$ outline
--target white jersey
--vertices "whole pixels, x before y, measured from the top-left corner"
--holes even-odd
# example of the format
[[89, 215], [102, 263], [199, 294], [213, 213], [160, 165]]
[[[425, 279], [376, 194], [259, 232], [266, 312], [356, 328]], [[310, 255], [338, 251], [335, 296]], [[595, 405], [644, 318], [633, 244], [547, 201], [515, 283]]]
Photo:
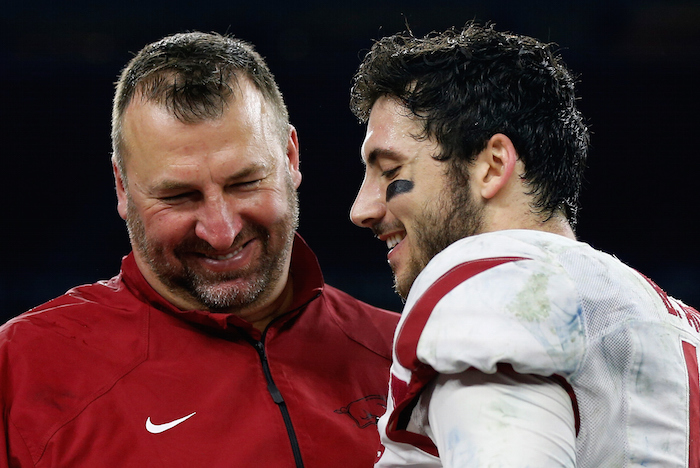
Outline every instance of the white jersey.
[[433, 258], [413, 284], [395, 335], [388, 408], [378, 424], [383, 444], [375, 467], [409, 466], [426, 468], [439, 467], [562, 466], [591, 467], [700, 467], [700, 393], [697, 350], [700, 345], [700, 313], [668, 296], [653, 282], [611, 256], [562, 236], [528, 229], [489, 233], [459, 240]]

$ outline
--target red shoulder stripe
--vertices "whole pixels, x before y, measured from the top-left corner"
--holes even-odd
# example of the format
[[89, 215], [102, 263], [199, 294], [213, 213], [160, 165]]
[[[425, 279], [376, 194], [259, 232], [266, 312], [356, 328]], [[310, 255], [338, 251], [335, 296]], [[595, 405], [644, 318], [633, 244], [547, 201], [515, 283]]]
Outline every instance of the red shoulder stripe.
[[448, 293], [457, 286], [472, 277], [494, 267], [502, 264], [527, 259], [523, 257], [496, 257], [470, 261], [457, 265], [444, 274], [427, 289], [409, 312], [398, 335], [395, 347], [398, 362], [405, 368], [412, 371], [419, 368], [421, 364], [417, 357], [417, 344], [424, 328], [436, 304]]
[[437, 457], [439, 456], [436, 446], [428, 437], [407, 431], [406, 424], [422, 390], [437, 374], [435, 370], [419, 361], [416, 353], [417, 343], [435, 305], [455, 287], [470, 278], [491, 268], [505, 263], [527, 259], [523, 257], [497, 257], [466, 262], [452, 268], [431, 285], [408, 313], [397, 338], [395, 346], [397, 360], [405, 368], [411, 371], [411, 382], [403, 382], [392, 375], [392, 391], [395, 407], [389, 419], [386, 430], [387, 437], [394, 441], [410, 444], [423, 451]]

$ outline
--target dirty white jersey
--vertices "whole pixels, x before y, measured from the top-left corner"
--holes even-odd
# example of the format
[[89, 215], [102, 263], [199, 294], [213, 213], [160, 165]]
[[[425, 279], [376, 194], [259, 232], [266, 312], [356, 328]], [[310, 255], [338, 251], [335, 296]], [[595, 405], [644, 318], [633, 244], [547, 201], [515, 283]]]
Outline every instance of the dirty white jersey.
[[586, 467], [700, 467], [700, 392], [697, 349], [700, 345], [700, 313], [665, 294], [658, 286], [614, 257], [562, 236], [531, 230], [511, 230], [484, 234], [457, 241], [432, 259], [413, 284], [395, 335], [388, 407], [379, 424], [382, 444], [375, 467]]

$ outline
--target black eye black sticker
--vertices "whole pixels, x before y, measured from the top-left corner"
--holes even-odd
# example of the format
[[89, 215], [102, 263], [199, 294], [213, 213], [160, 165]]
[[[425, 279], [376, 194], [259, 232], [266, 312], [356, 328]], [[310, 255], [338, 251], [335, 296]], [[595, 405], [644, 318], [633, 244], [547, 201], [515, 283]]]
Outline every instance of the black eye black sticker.
[[387, 186], [386, 193], [386, 202], [390, 201], [394, 196], [404, 193], [408, 193], [412, 190], [414, 186], [413, 182], [409, 180], [400, 179], [392, 182]]

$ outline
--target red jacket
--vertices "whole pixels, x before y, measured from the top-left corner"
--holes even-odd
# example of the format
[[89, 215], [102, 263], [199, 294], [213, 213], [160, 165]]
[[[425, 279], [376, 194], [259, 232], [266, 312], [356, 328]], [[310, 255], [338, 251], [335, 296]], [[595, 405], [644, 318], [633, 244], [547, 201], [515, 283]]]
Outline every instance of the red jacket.
[[124, 258], [120, 275], [108, 281], [79, 287], [12, 320], [0, 328], [0, 404], [2, 408], [0, 467], [261, 467], [372, 467], [378, 443], [375, 419], [385, 411], [391, 340], [399, 315], [371, 307], [324, 283], [316, 258], [300, 237], [296, 239], [293, 252], [294, 310], [274, 320], [262, 334], [236, 316], [175, 309], [149, 286], [137, 268], [132, 254]]

